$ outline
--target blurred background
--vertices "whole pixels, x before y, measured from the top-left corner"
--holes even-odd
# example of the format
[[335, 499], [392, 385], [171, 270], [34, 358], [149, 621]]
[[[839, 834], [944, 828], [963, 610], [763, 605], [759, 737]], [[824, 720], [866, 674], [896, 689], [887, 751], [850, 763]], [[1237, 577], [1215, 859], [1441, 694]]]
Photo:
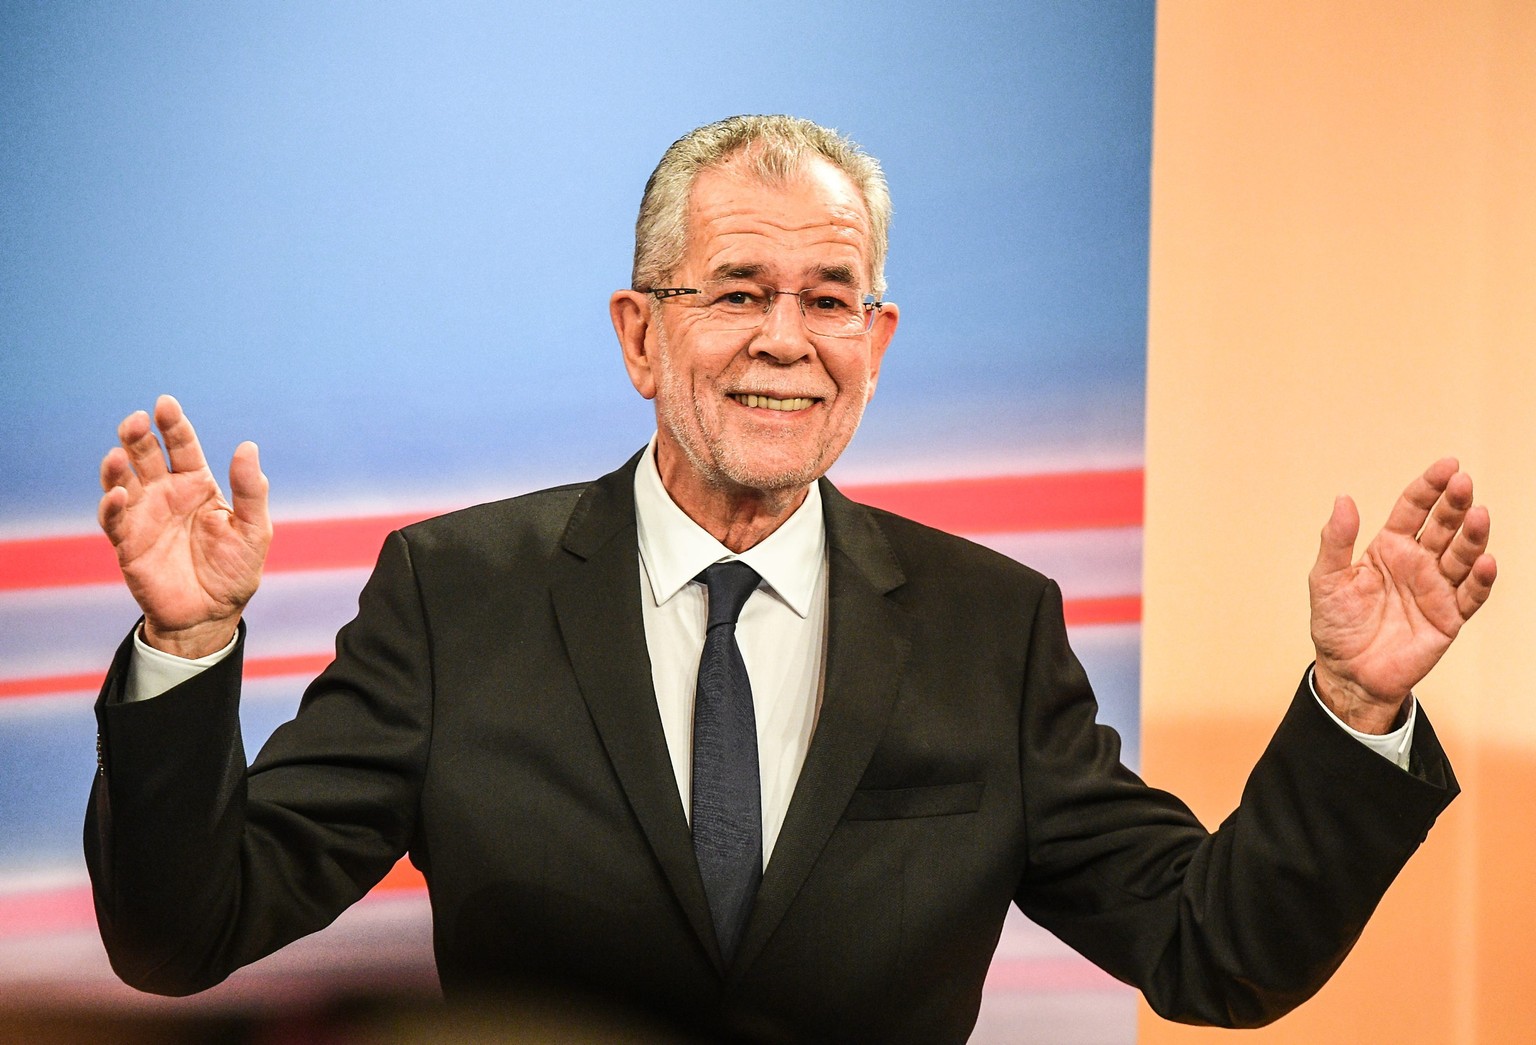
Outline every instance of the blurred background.
[[[739, 112], [791, 112], [843, 130], [884, 163], [896, 205], [888, 279], [903, 320], [863, 430], [833, 476], [851, 493], [974, 537], [1057, 576], [1067, 596], [1074, 640], [1133, 764], [1137, 761], [1142, 479], [1154, 4], [968, 3], [783, 3], [767, 11], [638, 2], [531, 6], [472, 2], [139, 4], [0, 2], [0, 774], [0, 1009], [92, 1019], [291, 1019], [356, 993], [432, 996], [429, 915], [419, 877], [404, 866], [334, 926], [194, 999], [171, 1002], [137, 995], [113, 979], [95, 933], [78, 834], [95, 761], [91, 702], [109, 656], [137, 616], [94, 523], [97, 464], [122, 416], [174, 391], [196, 423], [218, 474], [240, 439], [259, 441], [279, 526], [269, 571], [252, 611], [243, 725], [249, 751], [295, 708], [303, 683], [322, 666], [387, 529], [406, 519], [609, 471], [648, 439], [653, 415], [627, 382], [606, 313], [608, 293], [628, 284], [633, 220], [645, 179], [666, 145], [693, 126]], [[1132, 1041], [1135, 996], [1020, 919], [1010, 924], [989, 983], [979, 1041], [1055, 1026], [1055, 1040]]]

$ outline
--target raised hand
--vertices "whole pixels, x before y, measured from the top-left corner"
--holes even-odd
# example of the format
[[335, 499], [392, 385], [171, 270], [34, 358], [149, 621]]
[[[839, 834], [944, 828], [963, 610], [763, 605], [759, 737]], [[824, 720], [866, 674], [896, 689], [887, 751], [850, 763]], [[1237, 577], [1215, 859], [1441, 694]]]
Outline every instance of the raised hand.
[[1472, 481], [1451, 457], [1434, 463], [1406, 489], [1358, 563], [1351, 560], [1360, 522], [1357, 507], [1348, 496], [1340, 496], [1323, 531], [1317, 561], [1309, 576], [1312, 636], [1316, 649], [1316, 682], [1319, 694], [1342, 720], [1363, 732], [1384, 733], [1395, 727], [1406, 696], [1439, 660], [1467, 620], [1486, 601], [1497, 573], [1495, 560], [1486, 551], [1490, 526], [1487, 509], [1473, 506]]
[[101, 466], [102, 496], [97, 517], [113, 546], [128, 587], [145, 615], [145, 640], [154, 647], [187, 658], [215, 652], [231, 639], [244, 606], [256, 591], [272, 533], [268, 509], [268, 482], [261, 472], [255, 443], [245, 442], [236, 449], [230, 469], [231, 502], [226, 501], [207, 464], [195, 432], [175, 398], [164, 394], [156, 402], [153, 420], [165, 442], [164, 454], [146, 413], [140, 410], [124, 419], [117, 430], [121, 445], [106, 453]]

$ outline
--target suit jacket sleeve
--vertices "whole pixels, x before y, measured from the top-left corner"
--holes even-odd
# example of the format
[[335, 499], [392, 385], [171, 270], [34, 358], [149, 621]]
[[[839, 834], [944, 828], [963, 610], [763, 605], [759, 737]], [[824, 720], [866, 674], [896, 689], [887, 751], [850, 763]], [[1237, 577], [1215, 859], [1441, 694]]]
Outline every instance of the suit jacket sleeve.
[[338, 659], [306, 690], [301, 717], [279, 728], [248, 773], [237, 711], [245, 634], [226, 660], [154, 699], [128, 704], [119, 701], [132, 639], [121, 646], [97, 703], [99, 767], [86, 817], [85, 844], [100, 929], [115, 971], [129, 984], [154, 993], [186, 994], [212, 986], [235, 969], [329, 923], [384, 875], [410, 845], [430, 723], [430, 689], [422, 623], [405, 539], [392, 533], [360, 600], [360, 615], [337, 636]]
[[1042, 604], [1031, 656], [1021, 747], [1028, 778], [1054, 780], [1057, 786], [1028, 788], [1029, 865], [1016, 898], [1025, 912], [1114, 975], [1139, 987], [1158, 1014], [1185, 1022], [1247, 1027], [1270, 1022], [1314, 994], [1344, 959], [1386, 889], [1459, 788], [1422, 708], [1409, 773], [1370, 751], [1327, 719], [1303, 679], [1281, 724], [1247, 781], [1239, 807], [1209, 836], [1176, 797], [1146, 786], [1118, 763], [1118, 738], [1092, 721], [1094, 706], [1086, 681], [1061, 632], [1059, 595], [1053, 586]]

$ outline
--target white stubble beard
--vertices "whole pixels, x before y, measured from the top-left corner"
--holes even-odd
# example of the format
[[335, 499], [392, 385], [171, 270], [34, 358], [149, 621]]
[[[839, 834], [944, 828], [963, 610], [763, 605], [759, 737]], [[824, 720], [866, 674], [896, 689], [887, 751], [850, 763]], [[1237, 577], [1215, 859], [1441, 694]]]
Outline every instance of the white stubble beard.
[[[827, 459], [829, 448], [823, 440], [815, 456], [800, 467], [766, 475], [756, 472], [747, 452], [724, 439], [694, 438], [705, 432], [704, 414], [684, 375], [673, 366], [664, 323], [657, 323], [657, 398], [659, 423], [681, 449], [698, 477], [710, 487], [723, 490], [738, 488], [766, 494], [798, 494], [823, 475], [846, 447], [846, 443]], [[856, 432], [869, 397], [867, 380], [859, 389], [838, 389], [838, 397], [853, 396], [855, 404], [849, 441]], [[697, 428], [688, 426], [691, 419]]]

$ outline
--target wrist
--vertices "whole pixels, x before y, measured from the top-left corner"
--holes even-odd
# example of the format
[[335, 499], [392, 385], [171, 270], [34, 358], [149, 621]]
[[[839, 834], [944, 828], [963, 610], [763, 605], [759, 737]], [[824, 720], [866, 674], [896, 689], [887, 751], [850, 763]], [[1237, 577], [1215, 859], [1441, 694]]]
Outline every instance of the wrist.
[[1332, 671], [1323, 661], [1319, 660], [1314, 665], [1313, 679], [1316, 695], [1341, 722], [1360, 733], [1385, 735], [1401, 727], [1405, 718], [1408, 693], [1396, 698], [1379, 696], [1371, 693], [1355, 682]]
[[195, 660], [218, 652], [226, 648], [234, 637], [240, 618], [237, 614], [233, 618], [204, 622], [177, 629], [156, 627], [146, 616], [141, 631], [143, 641], [152, 648], [167, 654], [189, 660]]

